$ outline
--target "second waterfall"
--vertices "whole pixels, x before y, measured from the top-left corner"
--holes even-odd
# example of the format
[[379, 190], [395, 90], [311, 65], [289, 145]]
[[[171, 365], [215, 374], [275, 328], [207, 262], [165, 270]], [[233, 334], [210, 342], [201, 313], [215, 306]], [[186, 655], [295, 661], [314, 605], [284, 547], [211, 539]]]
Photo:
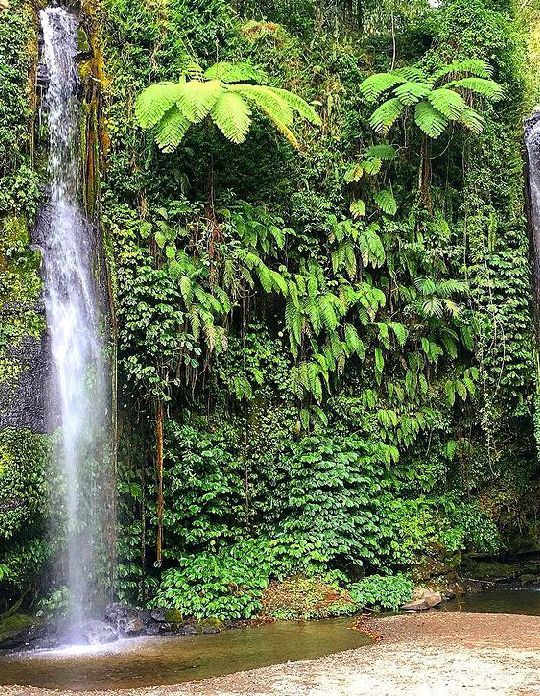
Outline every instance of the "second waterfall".
[[48, 201], [41, 212], [36, 233], [36, 241], [43, 254], [45, 306], [53, 362], [50, 416], [52, 425], [62, 427], [56, 455], [65, 505], [66, 533], [65, 551], [61, 561], [63, 580], [70, 590], [72, 606], [70, 620], [72, 626], [80, 626], [102, 600], [104, 566], [108, 564], [106, 537], [110, 523], [108, 505], [110, 478], [106, 472], [107, 411], [108, 407], [107, 370], [104, 356], [103, 325], [98, 278], [95, 268], [97, 237], [80, 204], [80, 84], [76, 61], [77, 51], [78, 18], [64, 8], [55, 6], [40, 11], [40, 19], [43, 35], [43, 58], [46, 74], [46, 90], [43, 106], [48, 117], [49, 149], [48, 179], [49, 183]]

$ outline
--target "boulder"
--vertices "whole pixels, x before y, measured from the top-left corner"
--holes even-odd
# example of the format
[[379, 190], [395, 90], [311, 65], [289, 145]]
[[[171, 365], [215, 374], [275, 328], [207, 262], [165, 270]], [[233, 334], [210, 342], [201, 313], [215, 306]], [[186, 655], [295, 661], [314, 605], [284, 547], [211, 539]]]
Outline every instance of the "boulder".
[[133, 617], [126, 622], [124, 629], [124, 633], [127, 635], [138, 635], [145, 631], [145, 623], [138, 617]]
[[98, 645], [113, 642], [117, 640], [118, 636], [117, 632], [111, 627], [111, 625], [103, 621], [91, 620], [83, 624], [80, 630], [80, 634], [83, 640], [90, 645]]
[[428, 610], [437, 606], [442, 603], [442, 596], [440, 593], [429, 588], [415, 588], [412, 601], [400, 607], [404, 611], [415, 612]]

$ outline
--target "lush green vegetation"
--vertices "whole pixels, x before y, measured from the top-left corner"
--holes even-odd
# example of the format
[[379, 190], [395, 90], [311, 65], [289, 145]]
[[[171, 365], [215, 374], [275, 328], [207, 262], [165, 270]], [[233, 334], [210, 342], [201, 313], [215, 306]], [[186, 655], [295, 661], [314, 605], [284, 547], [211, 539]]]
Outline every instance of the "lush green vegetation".
[[[537, 545], [537, 381], [521, 159], [522, 119], [531, 109], [536, 86], [526, 81], [525, 42], [533, 43], [522, 9], [510, 0], [446, 0], [438, 10], [422, 2], [320, 2], [316, 0], [205, 0], [106, 0], [85, 8], [101, 84], [102, 141], [106, 147], [99, 205], [116, 304], [119, 380], [119, 559], [117, 589], [122, 600], [179, 610], [184, 616], [246, 617], [264, 611], [280, 618], [349, 613], [364, 605], [393, 609], [410, 597], [413, 581], [448, 582], [466, 552], [495, 553], [508, 547]], [[18, 150], [19, 108], [0, 128], [0, 152]], [[4, 205], [4, 188], [0, 196], [2, 222], [35, 214], [35, 200]], [[14, 573], [13, 549], [0, 546], [0, 585]], [[16, 170], [33, 179], [27, 154], [0, 173], [6, 181]], [[22, 87], [29, 65], [19, 67], [17, 97], [29, 105]], [[14, 3], [13, 22], [23, 22], [26, 5]], [[32, 261], [18, 237], [20, 264]], [[11, 43], [10, 50], [24, 56], [27, 49]], [[24, 332], [42, 330], [34, 321]]]

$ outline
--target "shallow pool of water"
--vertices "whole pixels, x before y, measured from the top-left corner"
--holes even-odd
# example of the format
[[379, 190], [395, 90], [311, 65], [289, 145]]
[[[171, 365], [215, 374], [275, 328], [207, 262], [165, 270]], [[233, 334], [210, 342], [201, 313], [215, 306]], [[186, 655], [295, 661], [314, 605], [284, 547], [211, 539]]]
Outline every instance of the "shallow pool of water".
[[522, 614], [540, 616], [540, 589], [523, 589], [499, 588], [470, 594], [455, 598], [441, 606], [441, 610], [452, 611], [460, 611], [476, 613], [499, 613]]
[[368, 636], [350, 628], [351, 622], [348, 618], [314, 622], [287, 622], [264, 625], [259, 627], [227, 631], [217, 635], [122, 640], [106, 646], [28, 653], [0, 657], [0, 685], [14, 684], [72, 690], [130, 688], [181, 683], [289, 661], [312, 659], [366, 645], [372, 641]]

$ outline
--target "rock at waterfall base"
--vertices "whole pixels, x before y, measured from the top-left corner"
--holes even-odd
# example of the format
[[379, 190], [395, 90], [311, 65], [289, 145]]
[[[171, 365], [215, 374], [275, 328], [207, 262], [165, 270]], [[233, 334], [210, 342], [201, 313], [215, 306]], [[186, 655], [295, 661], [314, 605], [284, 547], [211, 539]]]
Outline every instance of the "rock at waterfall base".
[[442, 596], [439, 592], [426, 588], [416, 588], [413, 594], [413, 600], [400, 608], [404, 611], [415, 612], [426, 611], [439, 605], [442, 601]]

